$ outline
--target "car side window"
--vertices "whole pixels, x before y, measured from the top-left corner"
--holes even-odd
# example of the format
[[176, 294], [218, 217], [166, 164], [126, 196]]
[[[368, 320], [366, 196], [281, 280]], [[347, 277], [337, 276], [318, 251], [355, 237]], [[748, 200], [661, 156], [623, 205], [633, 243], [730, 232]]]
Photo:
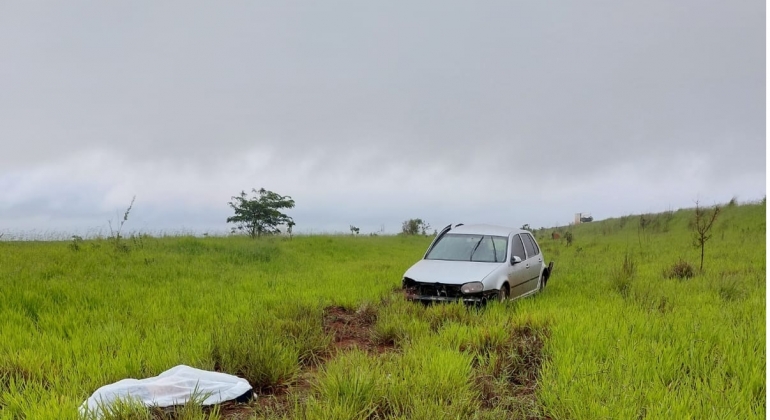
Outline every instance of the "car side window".
[[[539, 248], [537, 244], [530, 234], [525, 234], [525, 247], [527, 242], [530, 242], [533, 252], [530, 256], [535, 256], [539, 254], [540, 252]], [[528, 253], [530, 249], [531, 248], [527, 248]]]
[[520, 235], [514, 235], [512, 239], [512, 247], [511, 256], [518, 256], [522, 261], [526, 259], [525, 251], [524, 246], [520, 237]]
[[529, 258], [533, 257], [536, 255], [531, 240], [527, 234], [523, 234], [523, 239], [522, 237], [526, 251]]

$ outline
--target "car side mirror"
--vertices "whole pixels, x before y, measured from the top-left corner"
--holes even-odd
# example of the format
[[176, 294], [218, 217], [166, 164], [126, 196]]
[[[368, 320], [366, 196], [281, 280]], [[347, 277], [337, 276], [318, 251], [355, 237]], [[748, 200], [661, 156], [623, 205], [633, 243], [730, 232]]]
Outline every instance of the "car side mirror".
[[519, 263], [523, 261], [522, 260], [519, 256], [515, 256], [515, 255], [511, 257], [511, 265], [514, 265]]

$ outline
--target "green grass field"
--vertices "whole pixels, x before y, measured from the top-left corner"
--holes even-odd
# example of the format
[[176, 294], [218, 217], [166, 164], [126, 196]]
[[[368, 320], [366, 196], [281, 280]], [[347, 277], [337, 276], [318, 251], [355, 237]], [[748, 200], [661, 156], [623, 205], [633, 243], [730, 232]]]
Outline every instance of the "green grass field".
[[537, 234], [546, 257], [557, 265], [544, 293], [531, 298], [471, 310], [461, 305], [424, 306], [404, 301], [397, 291], [404, 271], [421, 256], [432, 238], [392, 236], [369, 237], [315, 236], [253, 240], [242, 237], [130, 238], [117, 248], [110, 240], [88, 240], [76, 245], [66, 242], [0, 242], [0, 419], [76, 419], [78, 406], [100, 386], [123, 379], [152, 376], [179, 364], [243, 375], [261, 393], [255, 401], [206, 411], [192, 405], [172, 414], [128, 406], [114, 412], [112, 418], [406, 418], [699, 419], [710, 418], [737, 419], [765, 418], [765, 320], [766, 244], [765, 203], [725, 207], [706, 246], [705, 271], [689, 279], [667, 278], [665, 273], [682, 258], [697, 268], [700, 252], [692, 246], [691, 209], [652, 216], [643, 232], [636, 215], [575, 226], [572, 246], [550, 239], [550, 231]]

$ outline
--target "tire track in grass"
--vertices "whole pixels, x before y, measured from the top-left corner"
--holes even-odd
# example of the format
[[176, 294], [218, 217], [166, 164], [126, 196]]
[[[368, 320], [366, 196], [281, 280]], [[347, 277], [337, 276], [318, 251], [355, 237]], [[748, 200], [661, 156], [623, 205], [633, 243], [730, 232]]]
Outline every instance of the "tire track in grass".
[[478, 356], [474, 368], [474, 382], [480, 394], [482, 411], [489, 413], [491, 418], [496, 418], [495, 414], [507, 413], [513, 418], [528, 419], [550, 419], [537, 399], [536, 393], [539, 381], [540, 371], [544, 360], [543, 353], [544, 341], [549, 335], [545, 328], [525, 324], [514, 327], [505, 343], [494, 347], [474, 349]]
[[357, 349], [362, 350], [374, 355], [380, 355], [395, 349], [395, 342], [391, 341], [382, 343], [372, 340], [372, 330], [377, 320], [377, 307], [365, 304], [354, 310], [339, 306], [329, 306], [323, 309], [323, 333], [331, 337], [330, 349], [318, 359], [317, 363], [301, 365], [301, 369], [296, 380], [293, 384], [262, 391], [257, 396], [255, 400], [247, 405], [231, 403], [222, 406], [222, 417], [229, 419], [251, 418], [255, 414], [258, 418], [269, 417], [284, 417], [291, 414], [297, 404], [301, 404], [312, 391], [314, 380], [320, 367], [327, 362], [343, 353]]

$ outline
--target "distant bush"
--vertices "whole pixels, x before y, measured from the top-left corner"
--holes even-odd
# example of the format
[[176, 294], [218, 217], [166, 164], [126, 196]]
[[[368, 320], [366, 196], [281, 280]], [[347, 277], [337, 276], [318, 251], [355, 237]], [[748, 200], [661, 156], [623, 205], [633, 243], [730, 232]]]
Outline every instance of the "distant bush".
[[669, 269], [664, 272], [665, 277], [669, 278], [688, 279], [694, 277], [694, 268], [687, 262], [681, 259], [679, 261], [672, 265]]
[[69, 245], [70, 249], [73, 251], [79, 251], [81, 248], [82, 243], [83, 245], [83, 239], [82, 237], [77, 235], [73, 235], [72, 237], [72, 241]]
[[402, 223], [402, 234], [407, 235], [416, 235], [418, 234], [427, 235], [427, 231], [430, 229], [430, 225], [425, 221], [421, 219], [417, 218], [418, 219], [410, 219]]
[[572, 244], [573, 240], [574, 239], [573, 234], [571, 231], [567, 231], [564, 236], [568, 246], [569, 246]]
[[[131, 241], [134, 248], [139, 249], [143, 249], [145, 244], [145, 240], [150, 238], [151, 237], [147, 234], [131, 234], [129, 238], [130, 238]], [[206, 236], [205, 233], [204, 236]]]

